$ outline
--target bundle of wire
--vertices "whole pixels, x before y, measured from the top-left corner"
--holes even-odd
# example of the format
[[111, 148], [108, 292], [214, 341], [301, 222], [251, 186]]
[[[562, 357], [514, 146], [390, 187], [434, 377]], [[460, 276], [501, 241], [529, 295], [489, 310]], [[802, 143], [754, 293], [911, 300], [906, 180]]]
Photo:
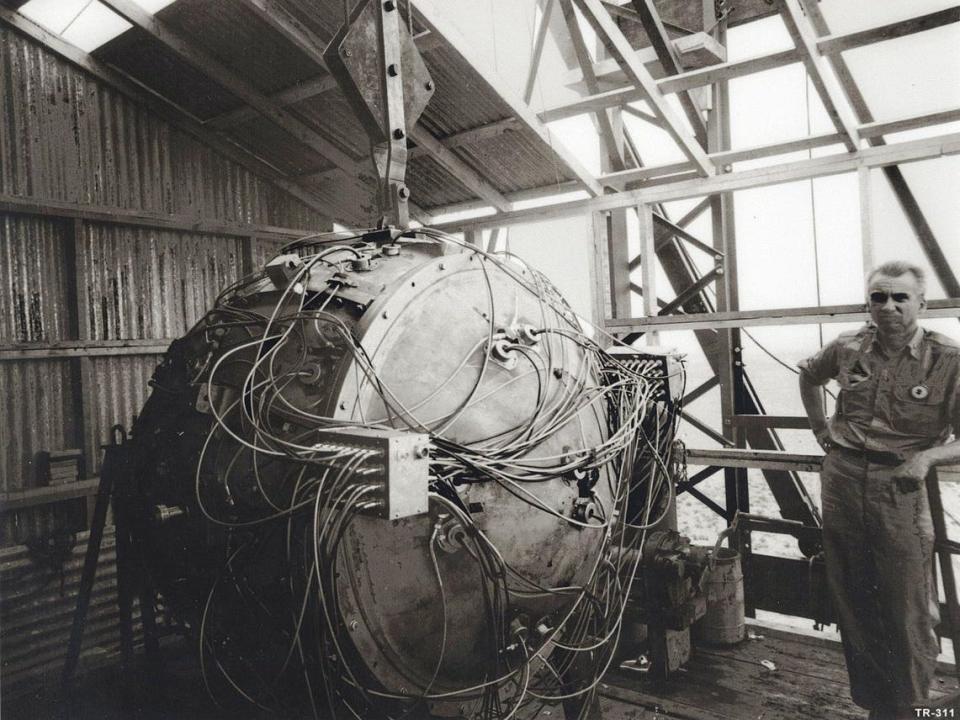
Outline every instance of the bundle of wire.
[[[196, 327], [210, 342], [211, 350], [194, 369], [193, 384], [205, 386], [213, 421], [196, 468], [195, 499], [207, 519], [226, 533], [226, 557], [205, 601], [199, 629], [201, 664], [210, 695], [222, 702], [231, 694], [259, 708], [287, 715], [298, 702], [286, 690], [292, 682], [301, 687], [314, 717], [421, 717], [429, 702], [466, 702], [474, 718], [532, 717], [545, 704], [580, 699], [587, 709], [615, 655], [640, 555], [646, 534], [673, 502], [669, 455], [680, 408], [654, 402], [654, 393], [668, 378], [644, 376], [626, 366], [583, 331], [579, 320], [546, 278], [510, 257], [485, 253], [437, 230], [422, 229], [419, 238], [460, 245], [477, 255], [486, 272], [503, 272], [539, 299], [544, 314], [558, 319], [538, 331], [558, 335], [582, 348], [586, 359], [563, 393], [547, 393], [557, 359], [521, 349], [539, 383], [538, 401], [521, 425], [472, 443], [457, 442], [449, 431], [463, 413], [489, 396], [480, 390], [489, 359], [485, 350], [497, 331], [491, 313], [488, 337], [476, 345], [474, 357], [483, 356], [476, 383], [454, 412], [438, 417], [418, 417], [421, 403], [404, 407], [348, 326], [328, 309], [337, 290], [310, 293], [306, 289], [312, 268], [336, 266], [357, 253], [347, 238], [315, 242], [309, 237], [285, 249], [298, 252], [303, 262], [269, 314], [255, 312], [241, 299], [244, 291], [264, 281], [262, 273], [248, 277], [221, 293], [216, 305]], [[430, 463], [430, 501], [434, 512], [463, 527], [463, 545], [479, 572], [490, 642], [481, 658], [483, 682], [442, 691], [434, 687], [443, 666], [448, 627], [446, 588], [437, 555], [441, 520], [436, 521], [428, 546], [443, 611], [442, 639], [431, 680], [415, 694], [388, 691], [360, 666], [346, 636], [338, 605], [337, 557], [345, 531], [355, 517], [373, 506], [378, 459], [373, 451], [315, 442], [315, 430], [342, 428], [346, 424], [291, 401], [283, 391], [307, 370], [304, 328], [311, 326], [350, 356], [363, 385], [376, 389], [386, 416], [348, 423], [349, 427], [394, 427], [429, 434], [433, 447]], [[457, 496], [459, 484], [493, 482], [559, 522], [603, 530], [587, 581], [577, 586], [545, 587], [509, 564]], [[530, 484], [561, 476], [596, 477], [602, 473], [609, 485], [610, 507], [599, 506], [592, 517], [576, 519], [551, 507], [530, 490]], [[582, 412], [605, 420], [602, 442], [557, 457], [537, 453], [546, 438]], [[517, 598], [549, 595], [570, 598], [569, 608], [553, 627], [527, 628], [510, 610]], [[266, 590], [251, 574], [280, 546], [287, 565], [285, 586]], [[220, 349], [219, 340], [239, 331], [248, 339]], [[239, 470], [253, 475], [253, 483], [240, 483]], [[234, 630], [239, 623], [249, 630], [241, 636]]]

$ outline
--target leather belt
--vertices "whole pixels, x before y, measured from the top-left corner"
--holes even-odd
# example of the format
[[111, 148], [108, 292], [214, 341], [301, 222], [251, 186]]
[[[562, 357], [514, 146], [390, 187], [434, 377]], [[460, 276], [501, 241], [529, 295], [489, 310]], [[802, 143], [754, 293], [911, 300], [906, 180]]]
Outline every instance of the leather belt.
[[875, 464], [894, 467], [903, 463], [904, 459], [896, 453], [892, 452], [870, 450], [849, 448], [844, 446], [836, 445], [837, 450], [849, 456], [865, 460], [870, 463]]

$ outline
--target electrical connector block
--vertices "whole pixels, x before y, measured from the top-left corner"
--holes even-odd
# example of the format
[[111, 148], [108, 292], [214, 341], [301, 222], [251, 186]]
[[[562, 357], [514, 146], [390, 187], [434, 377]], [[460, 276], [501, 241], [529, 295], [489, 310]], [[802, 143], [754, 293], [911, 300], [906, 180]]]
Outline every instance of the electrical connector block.
[[681, 356], [677, 351], [648, 346], [640, 350], [615, 345], [608, 350], [610, 354], [632, 371], [648, 377], [655, 384], [654, 400], [670, 404], [678, 402], [683, 396], [683, 374]]
[[279, 255], [268, 262], [265, 268], [265, 272], [276, 288], [282, 290], [288, 287], [290, 283], [297, 275], [303, 267], [303, 262], [299, 256], [294, 253]]
[[319, 449], [368, 451], [371, 457], [362, 464], [366, 468], [376, 468], [376, 472], [363, 474], [363, 482], [375, 485], [378, 489], [367, 499], [365, 512], [390, 520], [394, 520], [423, 514], [428, 511], [428, 499], [430, 444], [429, 435], [392, 429], [352, 428], [318, 430], [314, 445]]

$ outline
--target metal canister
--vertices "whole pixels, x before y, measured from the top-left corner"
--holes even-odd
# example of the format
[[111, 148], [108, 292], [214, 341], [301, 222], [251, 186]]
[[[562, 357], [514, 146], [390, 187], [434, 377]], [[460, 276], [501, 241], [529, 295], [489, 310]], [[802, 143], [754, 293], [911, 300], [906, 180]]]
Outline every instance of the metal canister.
[[721, 645], [729, 645], [738, 643], [745, 638], [745, 609], [743, 577], [740, 556], [736, 550], [721, 547], [715, 549], [711, 564], [712, 569], [704, 587], [707, 604], [706, 614], [694, 625], [695, 638], [707, 643]]

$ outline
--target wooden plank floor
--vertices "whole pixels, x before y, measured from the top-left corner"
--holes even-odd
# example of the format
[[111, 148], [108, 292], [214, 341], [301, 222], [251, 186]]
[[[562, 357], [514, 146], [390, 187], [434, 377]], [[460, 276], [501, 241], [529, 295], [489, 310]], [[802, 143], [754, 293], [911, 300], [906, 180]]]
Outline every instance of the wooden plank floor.
[[[753, 624], [749, 629], [755, 637], [730, 648], [696, 648], [690, 664], [669, 681], [658, 683], [649, 680], [642, 674], [621, 669], [608, 674], [601, 690], [604, 720], [664, 720], [671, 718], [686, 720], [796, 720], [811, 719], [849, 720], [866, 718], [866, 712], [850, 701], [844, 657], [839, 642], [787, 632]], [[940, 697], [956, 691], [958, 685], [951, 666], [940, 666], [935, 683], [934, 696]], [[768, 670], [760, 661], [771, 661], [776, 669]]]
[[[602, 720], [849, 720], [866, 718], [866, 712], [850, 703], [843, 653], [838, 642], [753, 624], [749, 629], [756, 638], [730, 648], [697, 648], [689, 665], [668, 682], [654, 684], [641, 673], [616, 670], [607, 674], [601, 687]], [[171, 720], [175, 718], [214, 720], [247, 720], [255, 715], [219, 712], [208, 700], [192, 657], [175, 639], [165, 650], [164, 679], [158, 688], [156, 677], [142, 678], [143, 684], [123, 704], [116, 669], [92, 672], [80, 680], [78, 697], [69, 709], [57, 696], [56, 683], [59, 667], [51, 671], [49, 686], [17, 699], [4, 698], [2, 720], [69, 717], [73, 720]], [[951, 666], [940, 666], [934, 695], [941, 696], [958, 690]], [[548, 706], [537, 712], [537, 720], [560, 720], [565, 716], [560, 706]], [[767, 670], [760, 661], [772, 662], [777, 670]]]

